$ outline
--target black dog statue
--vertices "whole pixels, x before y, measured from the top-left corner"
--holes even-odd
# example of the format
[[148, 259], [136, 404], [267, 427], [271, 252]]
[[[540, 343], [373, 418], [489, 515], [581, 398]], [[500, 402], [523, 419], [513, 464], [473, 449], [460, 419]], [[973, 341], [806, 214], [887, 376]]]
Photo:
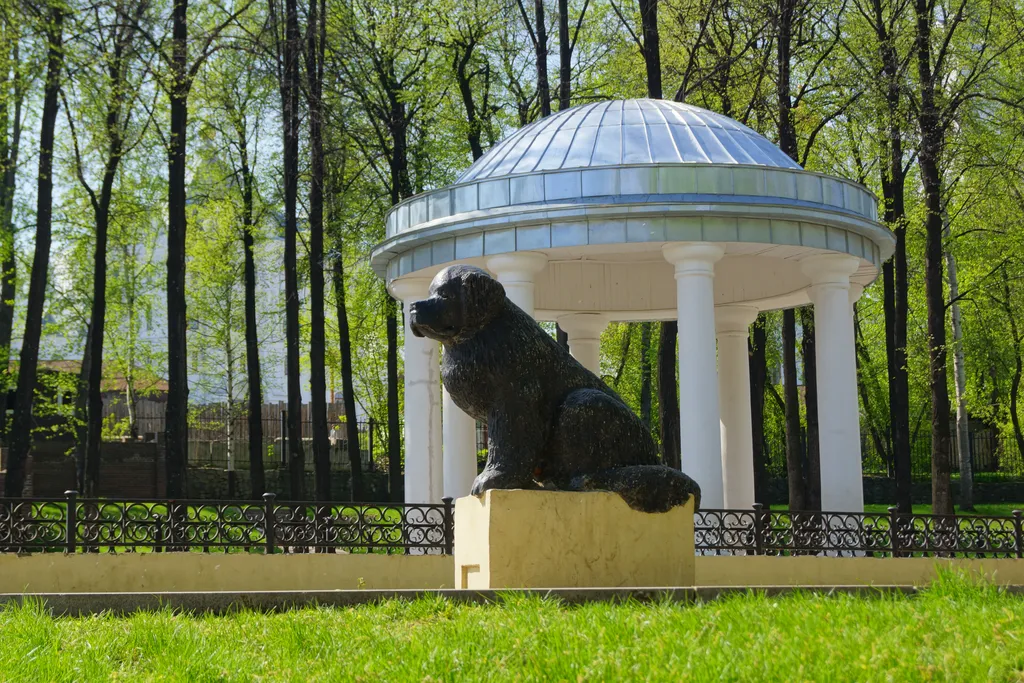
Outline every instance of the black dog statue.
[[429, 298], [410, 305], [412, 334], [437, 340], [444, 345], [442, 379], [454, 402], [469, 415], [488, 424], [489, 443], [486, 467], [474, 482], [472, 493], [478, 495], [489, 489], [548, 489], [578, 491], [601, 490], [618, 492], [633, 509], [659, 513], [686, 502], [692, 494], [698, 507], [701, 493], [697, 483], [680, 471], [658, 464], [658, 449], [648, 429], [613, 390], [569, 355], [539, 324], [506, 297], [503, 286], [482, 269], [457, 264], [440, 271], [432, 281]]

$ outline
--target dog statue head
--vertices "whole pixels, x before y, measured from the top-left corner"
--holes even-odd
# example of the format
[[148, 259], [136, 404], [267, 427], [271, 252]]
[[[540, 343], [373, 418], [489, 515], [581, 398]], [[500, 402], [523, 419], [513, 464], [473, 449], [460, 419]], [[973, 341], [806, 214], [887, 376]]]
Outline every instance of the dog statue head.
[[433, 339], [445, 344], [455, 344], [471, 339], [500, 313], [507, 301], [503, 286], [483, 269], [466, 265], [453, 265], [442, 270], [434, 277], [429, 288], [430, 296], [426, 299], [410, 304], [410, 328], [415, 336]]

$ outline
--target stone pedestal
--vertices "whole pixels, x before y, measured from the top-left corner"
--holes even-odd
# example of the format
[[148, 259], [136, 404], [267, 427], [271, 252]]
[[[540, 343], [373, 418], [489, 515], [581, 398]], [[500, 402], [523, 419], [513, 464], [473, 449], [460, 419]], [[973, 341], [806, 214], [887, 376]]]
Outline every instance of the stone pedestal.
[[492, 490], [479, 497], [464, 497], [456, 500], [454, 552], [456, 588], [469, 589], [584, 587], [673, 587], [694, 585], [695, 568], [693, 500], [666, 513], [644, 513], [631, 510], [618, 494], [598, 492], [587, 493], [514, 490]]

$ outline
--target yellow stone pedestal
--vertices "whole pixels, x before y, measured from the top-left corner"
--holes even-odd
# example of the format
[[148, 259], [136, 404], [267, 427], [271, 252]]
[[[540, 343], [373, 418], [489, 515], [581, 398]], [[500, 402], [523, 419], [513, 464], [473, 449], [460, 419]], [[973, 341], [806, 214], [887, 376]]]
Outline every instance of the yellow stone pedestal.
[[695, 569], [693, 500], [666, 513], [643, 513], [630, 509], [618, 494], [599, 492], [565, 492], [514, 490], [490, 490], [480, 497], [463, 497], [455, 502], [455, 586], [464, 589], [588, 587], [673, 587], [694, 585]]

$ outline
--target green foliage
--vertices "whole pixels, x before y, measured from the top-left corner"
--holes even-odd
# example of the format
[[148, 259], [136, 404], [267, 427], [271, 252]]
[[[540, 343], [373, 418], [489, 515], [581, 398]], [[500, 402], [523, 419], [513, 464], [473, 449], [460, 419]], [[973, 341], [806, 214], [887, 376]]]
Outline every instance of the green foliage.
[[[372, 419], [385, 423], [388, 294], [367, 263], [368, 252], [384, 238], [383, 217], [395, 199], [453, 182], [472, 161], [470, 138], [478, 132], [483, 150], [539, 116], [533, 47], [517, 3], [509, 0], [327, 0], [324, 78], [326, 264], [309, 263], [302, 206], [299, 213], [299, 287], [311, 269], [342, 261], [357, 401]], [[106, 0], [94, 5], [70, 2], [74, 39], [66, 43], [68, 73], [57, 137], [54, 255], [43, 360], [80, 356], [91, 301], [94, 224], [91, 200], [80, 180], [96, 188], [108, 139], [104, 106], [111, 95], [108, 45], [101, 40], [120, 12], [143, 10], [136, 20], [145, 31], [129, 61], [130, 117], [124, 119], [125, 150], [114, 183], [111, 212], [104, 377], [127, 384], [126, 401], [154, 392], [166, 374], [164, 258], [170, 34], [169, 0], [137, 5]], [[187, 294], [192, 402], [241, 403], [246, 391], [241, 236], [246, 229], [241, 144], [244, 140], [254, 190], [250, 230], [257, 253], [259, 352], [265, 367], [279, 367], [283, 348], [281, 221], [281, 108], [276, 43], [281, 27], [272, 25], [269, 3], [192, 3], [189, 7], [189, 110]], [[1024, 472], [1019, 366], [1024, 362], [1024, 224], [1023, 53], [1018, 6], [999, 0], [958, 5], [940, 1], [932, 51], [945, 50], [938, 103], [945, 110], [942, 167], [948, 251], [958, 263], [967, 375], [966, 403], [976, 426], [1000, 434], [999, 461], [1003, 472]], [[879, 195], [893, 128], [904, 144], [909, 285], [908, 359], [912, 443], [930, 439], [922, 190], [916, 162], [920, 138], [913, 5], [882, 0], [876, 4], [890, 37], [880, 46], [873, 2], [798, 2], [790, 95], [800, 158], [809, 169], [859, 180]], [[772, 139], [779, 139], [777, 6], [754, 1], [662, 0], [659, 17], [664, 95], [730, 115]], [[646, 87], [637, 3], [569, 1], [572, 103], [643, 95]], [[857, 306], [862, 427], [885, 444], [889, 407], [883, 287], [878, 282], [867, 289]], [[14, 13], [0, 14], [0, 69], [10, 77], [0, 97], [12, 103], [16, 83], [29, 87], [22, 159], [34, 158], [39, 75], [45, 46], [39, 21], [13, 22]], [[602, 339], [601, 375], [636, 409], [643, 391], [639, 328], [634, 324], [612, 323]], [[770, 444], [783, 443], [779, 315], [769, 314], [764, 431]], [[19, 181], [14, 201], [14, 244], [0, 239], [0, 255], [14, 247], [19, 258], [16, 314], [22, 317], [31, 245], [22, 232], [34, 223], [31, 183]], [[340, 392], [342, 373], [333, 289], [327, 286], [327, 388]], [[558, 87], [556, 2], [546, 0], [551, 93]], [[881, 47], [892, 48], [900, 68], [892, 82], [900, 97], [891, 111]], [[309, 191], [307, 139], [300, 139], [300, 206]], [[46, 392], [41, 391], [40, 411], [68, 411]], [[302, 347], [308, 348], [308, 303], [301, 299]], [[658, 336], [655, 324], [647, 359], [657, 368]], [[396, 170], [397, 139], [404, 135], [405, 169]], [[264, 390], [283, 387], [284, 376], [264, 376]], [[772, 449], [768, 467], [781, 475], [782, 458]], [[653, 386], [652, 427], [658, 429], [657, 386]]]
[[77, 376], [66, 372], [45, 370], [39, 373], [33, 414], [36, 419], [35, 434], [41, 438], [51, 438], [72, 435], [75, 423], [73, 402], [69, 399], [76, 394]]

